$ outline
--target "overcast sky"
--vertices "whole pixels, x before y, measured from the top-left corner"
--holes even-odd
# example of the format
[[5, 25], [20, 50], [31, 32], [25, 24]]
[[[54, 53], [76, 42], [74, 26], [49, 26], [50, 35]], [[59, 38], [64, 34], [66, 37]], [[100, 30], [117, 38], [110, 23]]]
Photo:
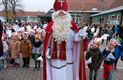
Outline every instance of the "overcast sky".
[[49, 10], [53, 7], [53, 4], [55, 0], [22, 0], [22, 3], [24, 10], [29, 11], [43, 11], [47, 12]]
[[[53, 6], [53, 4], [55, 0], [21, 0], [21, 4], [22, 4], [24, 10], [29, 11], [45, 11], [46, 12], [50, 10]], [[3, 6], [0, 6], [0, 11], [3, 10]], [[0, 0], [0, 1], [1, 1], [2, 0]]]

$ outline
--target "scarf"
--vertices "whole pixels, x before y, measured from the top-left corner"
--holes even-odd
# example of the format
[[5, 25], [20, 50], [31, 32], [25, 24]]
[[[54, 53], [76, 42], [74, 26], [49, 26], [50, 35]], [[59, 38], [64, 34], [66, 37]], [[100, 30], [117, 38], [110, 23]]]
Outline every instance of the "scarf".
[[34, 42], [34, 47], [40, 47], [42, 43], [42, 41], [38, 41], [40, 42]]

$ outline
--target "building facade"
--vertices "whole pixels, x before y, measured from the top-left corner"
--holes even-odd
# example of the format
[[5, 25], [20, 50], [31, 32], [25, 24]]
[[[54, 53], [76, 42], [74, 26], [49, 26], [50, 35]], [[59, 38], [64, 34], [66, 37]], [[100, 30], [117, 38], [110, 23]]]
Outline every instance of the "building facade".
[[112, 4], [110, 5], [108, 9], [102, 12], [97, 14], [91, 15], [91, 18], [92, 24], [97, 23], [111, 24], [115, 25], [114, 24], [122, 25], [123, 23], [123, 0], [112, 0]]
[[112, 25], [119, 24], [117, 25], [123, 24], [123, 6], [119, 6], [121, 7], [117, 7], [112, 9], [107, 10], [97, 14], [91, 15], [92, 24], [99, 23], [101, 23], [101, 19], [102, 21], [102, 23], [106, 24], [114, 24]]
[[[73, 19], [76, 23], [76, 24], [80, 25], [78, 24], [85, 23], [89, 23], [90, 25], [91, 20], [90, 19], [90, 15], [99, 13], [100, 12], [104, 10], [108, 9], [112, 2], [112, 0], [67, 0], [69, 9], [68, 11], [71, 15]], [[53, 12], [53, 9], [50, 9], [46, 14], [45, 16], [40, 16], [41, 19], [46, 19], [44, 20], [51, 19], [51, 16]]]
[[[34, 11], [36, 12], [32, 11], [26, 11], [22, 12], [17, 12], [16, 15], [16, 21], [20, 20], [22, 22], [36, 22], [36, 23], [40, 22], [40, 20], [39, 16], [44, 15], [45, 15], [45, 12], [39, 12], [41, 11], [38, 12]], [[5, 12], [3, 11], [1, 11], [0, 14], [0, 19], [4, 22], [6, 22]]]

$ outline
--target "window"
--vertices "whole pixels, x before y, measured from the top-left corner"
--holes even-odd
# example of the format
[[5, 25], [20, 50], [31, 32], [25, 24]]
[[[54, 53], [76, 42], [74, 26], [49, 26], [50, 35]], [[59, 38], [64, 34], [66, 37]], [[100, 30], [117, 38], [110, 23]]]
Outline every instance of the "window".
[[117, 15], [117, 19], [120, 23], [121, 19], [121, 15]]

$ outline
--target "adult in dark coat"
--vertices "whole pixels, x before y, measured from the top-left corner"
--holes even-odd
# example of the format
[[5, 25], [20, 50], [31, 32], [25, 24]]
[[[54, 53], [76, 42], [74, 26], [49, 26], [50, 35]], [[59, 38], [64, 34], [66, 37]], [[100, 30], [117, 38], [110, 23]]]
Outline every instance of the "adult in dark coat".
[[119, 26], [119, 32], [118, 33], [120, 37], [122, 40], [121, 45], [122, 43], [122, 46], [121, 51], [122, 51], [120, 55], [121, 55], [121, 59], [123, 62], [123, 24], [120, 28]]
[[3, 54], [3, 49], [2, 38], [1, 40], [2, 36], [3, 28], [1, 20], [0, 21], [0, 58]]
[[122, 26], [120, 27], [119, 28], [119, 32], [118, 33], [120, 37], [122, 40], [122, 46], [123, 44], [123, 26]]

